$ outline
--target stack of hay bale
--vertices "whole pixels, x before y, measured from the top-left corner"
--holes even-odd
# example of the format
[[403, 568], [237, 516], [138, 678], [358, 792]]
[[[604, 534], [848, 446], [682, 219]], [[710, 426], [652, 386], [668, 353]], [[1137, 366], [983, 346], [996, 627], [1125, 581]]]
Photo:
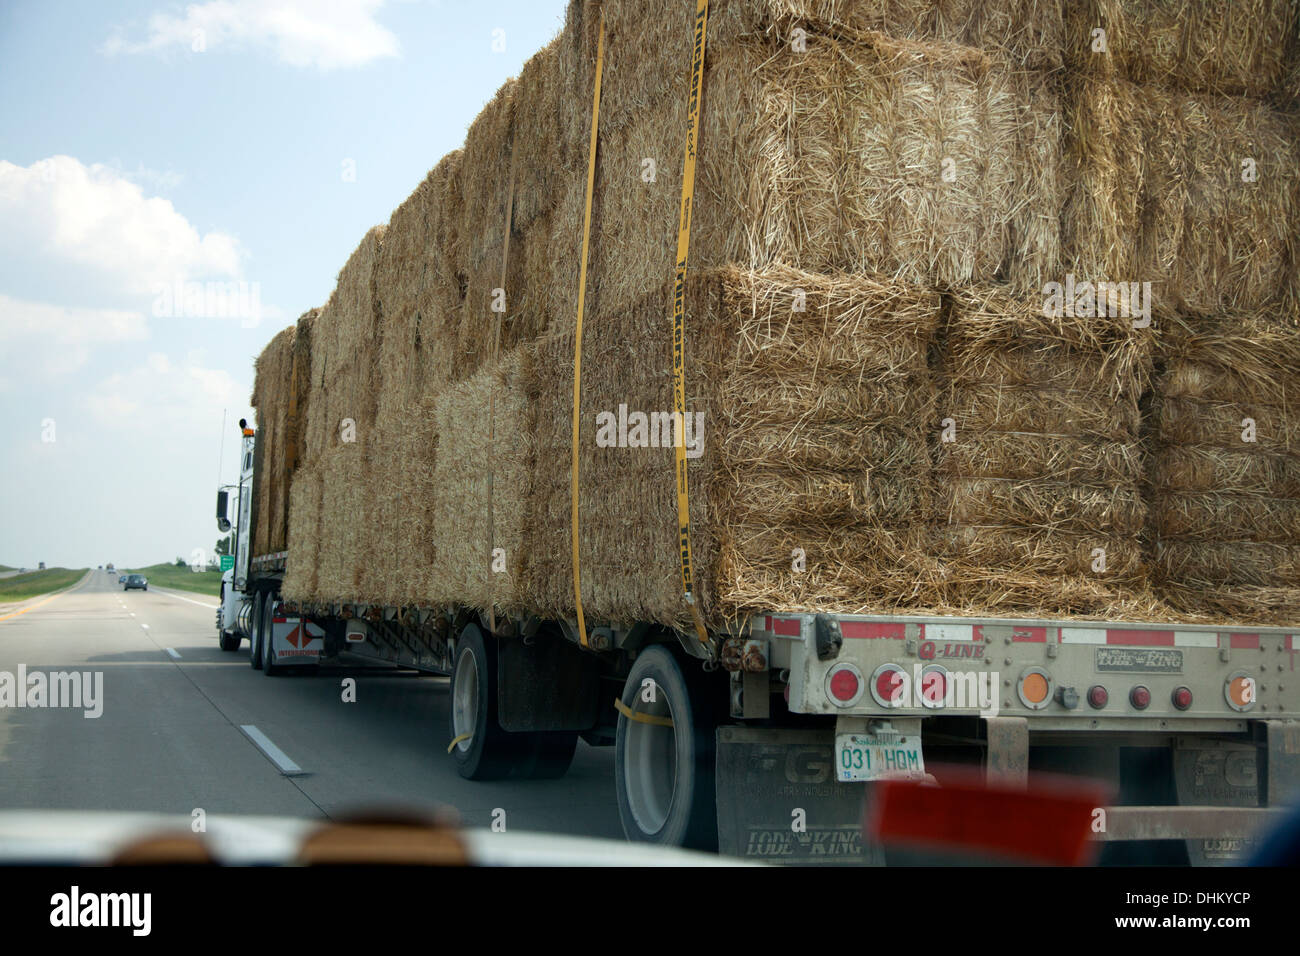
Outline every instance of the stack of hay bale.
[[1221, 315], [1183, 318], [1166, 336], [1163, 365], [1152, 406], [1150, 482], [1153, 501], [1151, 529], [1155, 573], [1160, 595], [1179, 611], [1209, 613], [1234, 619], [1293, 623], [1300, 609], [1300, 376], [1300, 329], [1279, 325], [1275, 317]]
[[[257, 359], [255, 365], [255, 387], [250, 403], [257, 409], [256, 426], [266, 437], [264, 446], [278, 449], [297, 442], [296, 421], [290, 422], [290, 412], [295, 403], [290, 400], [294, 380], [292, 372], [296, 350], [296, 329], [292, 325], [276, 335]], [[267, 554], [285, 550], [288, 538], [288, 515], [290, 464], [287, 455], [271, 454], [256, 471], [253, 492], [258, 517], [250, 544], [255, 554]]]
[[[1072, 124], [1071, 150], [1079, 169], [1065, 220], [1075, 271], [1151, 281], [1155, 310], [1154, 384], [1144, 428], [1147, 557], [1156, 597], [1178, 615], [1276, 624], [1294, 622], [1300, 609], [1300, 524], [1294, 479], [1297, 447], [1287, 431], [1295, 421], [1300, 309], [1297, 225], [1300, 208], [1300, 118], [1296, 114], [1297, 10], [1288, 0], [1260, 0], [1246, 4], [1096, 0], [1067, 8]], [[1105, 53], [1079, 39], [1104, 29]], [[1247, 418], [1266, 423], [1250, 435]]]
[[[1234, 378], [1192, 395], [1178, 361], [1205, 372], [1206, 332], [1225, 315], [1254, 314], [1235, 356], [1250, 355], [1249, 393], [1270, 442], [1292, 438], [1297, 274], [1296, 12], [1289, 0], [1257, 0], [1246, 13], [1225, 4], [1103, 0], [1064, 5], [1026, 0], [715, 0], [710, 6], [686, 313], [687, 413], [704, 413], [702, 455], [688, 458], [697, 599], [713, 624], [759, 609], [1182, 616], [1223, 613], [1226, 597], [1197, 598], [1209, 576], [1255, 588], [1230, 607], [1242, 618], [1278, 612], [1300, 541], [1283, 499], [1294, 497], [1294, 445], [1214, 474], [1240, 476], [1253, 504], [1216, 510], [1200, 529], [1173, 520], [1205, 477], [1185, 461], [1225, 443], [1186, 416], [1219, 415]], [[313, 330], [308, 435], [293, 489], [289, 550], [319, 548], [316, 579], [291, 565], [285, 593], [325, 601], [574, 612], [570, 511], [575, 321], [597, 43], [604, 14], [604, 68], [584, 326], [577, 457], [582, 600], [588, 620], [687, 622], [679, 578], [673, 448], [655, 430], [672, 410], [672, 298], [695, 4], [571, 0], [565, 29], [487, 104], [465, 138], [351, 258]], [[1151, 282], [1155, 326], [1098, 312], [1085, 296], [1045, 315], [1048, 283]], [[1206, 557], [1209, 541], [1238, 541], [1232, 557]], [[357, 421], [357, 443], [338, 443], [339, 418]], [[1237, 187], [1244, 159], [1259, 173], [1251, 189]]]

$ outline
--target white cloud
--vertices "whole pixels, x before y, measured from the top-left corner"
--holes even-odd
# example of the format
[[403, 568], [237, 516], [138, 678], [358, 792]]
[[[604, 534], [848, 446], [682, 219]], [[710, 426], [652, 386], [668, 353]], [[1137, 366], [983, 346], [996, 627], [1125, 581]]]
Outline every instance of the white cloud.
[[0, 220], [7, 224], [0, 239], [0, 249], [10, 262], [34, 259], [45, 265], [76, 268], [78, 284], [89, 282], [109, 295], [153, 295], [159, 285], [198, 279], [239, 277], [244, 253], [237, 239], [228, 234], [214, 231], [202, 235], [167, 199], [146, 197], [141, 187], [118, 171], [99, 164], [87, 166], [69, 156], [53, 156], [24, 168], [0, 160]]
[[85, 365], [92, 345], [148, 339], [148, 330], [145, 316], [138, 312], [104, 309], [73, 308], [19, 300], [0, 293], [0, 352], [29, 368], [35, 367], [47, 374], [58, 375], [70, 373]]
[[323, 70], [358, 67], [380, 58], [398, 56], [399, 46], [396, 36], [374, 19], [384, 0], [216, 0], [188, 5], [183, 15], [158, 12], [150, 16], [146, 39], [131, 41], [120, 31], [111, 36], [103, 48], [108, 54], [154, 52], [177, 48], [201, 54], [223, 47], [234, 49], [254, 49], [271, 52], [279, 61], [295, 67], [314, 66]]
[[142, 364], [128, 371], [111, 374], [92, 389], [86, 401], [89, 412], [104, 425], [128, 428], [134, 432], [159, 436], [203, 432], [205, 442], [210, 434], [203, 429], [205, 424], [211, 424], [210, 436], [216, 439], [223, 409], [243, 409], [247, 399], [247, 386], [222, 369], [206, 368], [192, 361], [174, 362], [161, 352], [148, 353]]

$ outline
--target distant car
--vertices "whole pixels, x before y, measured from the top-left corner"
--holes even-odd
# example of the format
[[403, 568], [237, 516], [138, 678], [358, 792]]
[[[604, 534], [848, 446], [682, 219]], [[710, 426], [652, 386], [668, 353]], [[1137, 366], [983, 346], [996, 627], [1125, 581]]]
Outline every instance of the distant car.
[[138, 588], [147, 591], [148, 587], [147, 579], [143, 576], [138, 574], [131, 574], [126, 576], [123, 585], [124, 591]]
[[125, 584], [128, 575], [123, 574], [119, 576], [118, 581], [119, 584]]

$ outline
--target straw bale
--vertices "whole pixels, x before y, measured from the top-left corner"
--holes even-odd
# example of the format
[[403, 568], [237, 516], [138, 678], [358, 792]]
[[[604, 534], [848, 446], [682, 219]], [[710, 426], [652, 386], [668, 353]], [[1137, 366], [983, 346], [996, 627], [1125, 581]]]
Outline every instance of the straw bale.
[[[744, 608], [778, 611], [802, 611], [813, 608], [832, 613], [885, 613], [908, 610], [925, 605], [923, 586], [929, 569], [924, 527], [918, 524], [892, 528], [871, 525], [837, 523], [818, 532], [807, 528], [780, 528], [766, 523], [751, 525], [727, 523], [717, 526], [718, 546], [717, 578], [726, 584], [726, 608], [737, 614]], [[797, 548], [805, 555], [804, 571], [796, 571], [792, 557]]]
[[1095, 576], [1092, 570], [1096, 557], [1094, 548], [1105, 548], [1108, 579], [1116, 575], [1126, 576], [1139, 580], [1145, 570], [1140, 546], [1133, 538], [1125, 536], [1107, 536], [1048, 527], [1026, 530], [1010, 530], [993, 526], [945, 526], [937, 529], [937, 535], [942, 541], [942, 552], [950, 556], [960, 555], [960, 562], [950, 562], [948, 578], [965, 573], [978, 574], [980, 569], [997, 568], [1028, 570], [1045, 578], [1059, 575]]
[[[814, 272], [878, 272], [911, 282], [951, 285], [995, 278], [1017, 262], [1013, 279], [1039, 288], [1041, 276], [1057, 271], [1060, 215], [1030, 211], [1060, 208], [1059, 123], [1054, 114], [1056, 95], [1044, 80], [1017, 75], [1009, 66], [970, 46], [893, 39], [879, 32], [819, 37], [805, 54], [756, 38], [711, 43], [706, 62], [691, 257], [698, 269], [736, 263], [753, 269], [785, 263]], [[684, 93], [690, 34], [659, 36], [648, 18], [610, 35], [603, 101], [589, 282], [599, 284], [606, 301], [626, 304], [672, 277], [687, 103]], [[562, 200], [554, 227], [577, 261], [585, 184], [579, 177]], [[646, 159], [654, 162], [654, 182], [647, 182]], [[944, 181], [945, 162], [951, 160], [954, 179]]]
[[[1160, 545], [1155, 565], [1166, 580], [1163, 591], [1176, 597], [1183, 606], [1211, 610], [1198, 602], [1189, 592], [1202, 587], [1212, 589], [1215, 598], [1221, 600], [1240, 588], [1242, 604], [1250, 600], [1253, 588], [1285, 588], [1291, 591], [1289, 606], [1293, 613], [1300, 608], [1296, 584], [1300, 577], [1300, 546], [1261, 542], [1208, 543], [1189, 540], [1173, 540]], [[1295, 623], [1294, 617], [1285, 623]]]
[[378, 335], [381, 330], [375, 294], [374, 268], [381, 249], [386, 226], [376, 226], [368, 231], [338, 274], [338, 283], [317, 320], [313, 353], [313, 384], [320, 381], [336, 367], [356, 360], [356, 356], [378, 351]]
[[936, 468], [941, 475], [957, 477], [992, 478], [1016, 481], [1051, 479], [1069, 484], [1088, 482], [1112, 484], [1130, 481], [1142, 471], [1141, 447], [1137, 441], [1126, 442], [1061, 434], [986, 430], [958, 431], [955, 442], [940, 443], [936, 457]]
[[454, 265], [448, 246], [447, 196], [453, 176], [462, 159], [459, 149], [445, 156], [392, 215], [374, 269], [378, 309], [384, 330], [377, 359], [382, 370], [379, 379], [379, 412], [388, 415], [390, 407], [416, 400], [427, 387], [436, 387], [449, 379], [449, 360], [442, 344], [455, 329], [450, 319], [460, 300]]
[[1118, 486], [1107, 487], [1036, 479], [1017, 480], [982, 478], [949, 478], [942, 485], [943, 506], [951, 523], [1014, 528], [1057, 529], [1091, 532], [1102, 531], [1122, 536], [1136, 536], [1144, 524], [1145, 508], [1137, 488]]
[[[936, 442], [936, 482], [942, 515], [930, 543], [939, 571], [929, 584], [933, 601], [943, 607], [1052, 614], [1093, 613], [1116, 603], [1151, 609], [1141, 542], [1147, 511], [1140, 484], [1144, 460], [1139, 439], [1141, 394], [1150, 377], [1153, 343], [1149, 332], [1133, 329], [1131, 319], [1045, 315], [1041, 296], [1020, 296], [1005, 288], [981, 287], [953, 292], [938, 348], [937, 365], [944, 380], [938, 409], [955, 424], [955, 433]], [[1093, 567], [1099, 547], [1105, 554], [1105, 568]]]
[[364, 500], [368, 479], [370, 450], [363, 441], [341, 444], [327, 452], [321, 461], [322, 496], [317, 583], [318, 599], [330, 603], [365, 601], [367, 597], [360, 588], [367, 554]]
[[1205, 492], [1227, 490], [1255, 495], [1274, 495], [1300, 499], [1300, 453], [1278, 453], [1243, 444], [1241, 449], [1194, 445], [1161, 447], [1152, 466], [1151, 481], [1155, 488], [1194, 492]]
[[[435, 544], [434, 560], [427, 566], [423, 580], [422, 603], [434, 606], [457, 605], [513, 611], [526, 609], [517, 592], [529, 561], [538, 558], [523, 547], [524, 513], [528, 500], [531, 463], [528, 408], [523, 389], [525, 355], [516, 349], [451, 389], [432, 395], [423, 411], [445, 448], [455, 452], [437, 455], [432, 474], [433, 502], [431, 521]], [[492, 569], [498, 547], [504, 563], [503, 572]]]
[[1167, 445], [1185, 445], [1198, 444], [1240, 448], [1245, 445], [1246, 419], [1253, 423], [1257, 442], [1260, 446], [1277, 449], [1300, 449], [1300, 416], [1286, 413], [1272, 404], [1260, 405], [1218, 401], [1198, 401], [1157, 396], [1152, 402], [1151, 413], [1154, 435]]
[[255, 361], [255, 381], [252, 403], [257, 409], [256, 424], [262, 449], [260, 467], [254, 481], [258, 517], [251, 546], [255, 555], [284, 550], [287, 531], [289, 481], [288, 466], [288, 413], [291, 395], [296, 328], [290, 326], [278, 332]]
[[[1120, 76], [1131, 81], [1214, 93], [1264, 95], [1276, 90], [1294, 68], [1297, 13], [1292, 0], [1076, 0], [1064, 5], [1066, 61], [1072, 69]], [[1105, 28], [1107, 52], [1093, 52], [1093, 29]]]
[[[1153, 298], [1167, 308], [1201, 313], [1278, 308], [1296, 316], [1297, 284], [1295, 263], [1297, 210], [1300, 206], [1300, 130], [1296, 119], [1249, 98], [1189, 94], [1084, 74], [1073, 79], [1067, 106], [1069, 164], [1078, 164], [1069, 184], [1062, 229], [1066, 257], [1080, 278], [1151, 282]], [[1245, 160], [1253, 161], [1257, 181], [1243, 181]]]
[[434, 480], [434, 468], [439, 456], [439, 436], [426, 398], [423, 402], [403, 407], [394, 416], [392, 424], [383, 426], [379, 440], [383, 442], [384, 454], [377, 464], [376, 494], [375, 521], [379, 530], [379, 546], [374, 557], [379, 584], [374, 593], [376, 602], [394, 606], [428, 606], [427, 576], [438, 559], [438, 532], [447, 535], [457, 533], [457, 523], [441, 529], [435, 529], [433, 516], [439, 489]]
[[1232, 314], [1188, 316], [1169, 324], [1160, 340], [1165, 370], [1158, 378], [1150, 412], [1151, 456], [1151, 529], [1158, 594], [1182, 612], [1235, 617], [1254, 622], [1294, 622], [1300, 607], [1294, 593], [1300, 578], [1294, 558], [1300, 551], [1300, 412], [1295, 385], [1300, 367], [1300, 333], [1285, 314]]
[[467, 273], [474, 262], [494, 258], [499, 263], [510, 190], [511, 160], [515, 136], [514, 107], [518, 82], [511, 78], [504, 84], [472, 122], [465, 138], [459, 172], [460, 204], [455, 220], [458, 225], [450, 238], [450, 251], [457, 270]]
[[[941, 308], [938, 295], [872, 276], [821, 276], [781, 267], [763, 272], [729, 269], [695, 276], [688, 285], [687, 377], [688, 409], [704, 413], [704, 452], [689, 462], [697, 600], [712, 619], [791, 598], [788, 583], [780, 593], [757, 590], [778, 579], [761, 570], [791, 567], [790, 547], [765, 555], [753, 543], [791, 535], [809, 555], [835, 553], [846, 526], [923, 541], [930, 466], [926, 445], [927, 348]], [[595, 412], [671, 410], [670, 288], [663, 288], [630, 308], [607, 309], [597, 296], [584, 331], [580, 471], [580, 547], [584, 603], [589, 619], [652, 620], [681, 625], [690, 619], [678, 585], [672, 448], [596, 447]], [[565, 614], [573, 605], [569, 531], [572, 335], [558, 332], [535, 343], [526, 392], [533, 412], [534, 463], [525, 541], [527, 553], [551, 556], [527, 569], [524, 589], [527, 605]], [[854, 601], [888, 592], [883, 582], [903, 579], [884, 552], [876, 549], [869, 563], [855, 570], [856, 580], [877, 577]], [[848, 581], [841, 572], [819, 566], [806, 581]], [[795, 289], [803, 289], [804, 312], [792, 311]], [[906, 382], [905, 401], [888, 406]]]
[[1281, 498], [1271, 494], [1240, 493], [1234, 490], [1197, 494], [1163, 494], [1153, 517], [1154, 531], [1163, 538], [1190, 536], [1200, 540], [1269, 542], [1283, 544], [1300, 543], [1300, 499]]
[[512, 217], [516, 228], [525, 229], [540, 218], [552, 214], [561, 193], [585, 171], [585, 155], [579, 147], [587, 145], [567, 138], [566, 115], [572, 112], [583, 113], [584, 102], [568, 99], [567, 78], [561, 73], [564, 66], [562, 52], [563, 36], [557, 37], [525, 63], [519, 75], [515, 97], [515, 120], [521, 133], [514, 138], [512, 160], [516, 165], [516, 184]]
[[289, 554], [283, 586], [283, 594], [290, 600], [309, 601], [318, 599], [317, 580], [321, 559], [322, 481], [320, 465], [314, 462], [305, 464], [294, 473], [290, 498], [288, 541]]
[[984, 383], [959, 387], [948, 386], [939, 405], [945, 416], [954, 419], [959, 439], [964, 429], [986, 429], [995, 427], [1011, 431], [1103, 438], [1121, 442], [1131, 440], [1139, 427], [1140, 415], [1137, 405], [1113, 405], [1062, 391], [1003, 386], [999, 383]]
[[311, 371], [312, 362], [311, 347], [314, 328], [321, 309], [312, 309], [302, 315], [297, 322], [292, 351], [292, 379], [296, 381], [296, 418], [288, 424], [289, 433], [287, 439], [292, 448], [292, 457], [297, 466], [306, 462], [309, 454], [308, 437], [308, 423], [312, 396]]

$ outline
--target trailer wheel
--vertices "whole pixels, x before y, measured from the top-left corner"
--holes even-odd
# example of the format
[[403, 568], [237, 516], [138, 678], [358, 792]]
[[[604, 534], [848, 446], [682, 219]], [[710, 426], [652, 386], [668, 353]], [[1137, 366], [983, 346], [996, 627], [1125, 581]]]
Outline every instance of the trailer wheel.
[[275, 654], [273, 636], [274, 614], [275, 608], [278, 598], [278, 594], [267, 592], [264, 597], [262, 609], [263, 615], [263, 622], [261, 630], [262, 656], [262, 669], [264, 674], [268, 676], [280, 676], [284, 671], [284, 666], [275, 663]]
[[622, 695], [623, 707], [649, 720], [632, 720], [620, 710], [616, 734], [616, 784], [619, 813], [628, 840], [707, 850], [717, 849], [715, 779], [714, 709], [709, 700], [703, 674], [687, 674], [676, 656], [666, 646], [655, 645], [640, 653], [627, 678]]
[[262, 615], [265, 598], [265, 592], [258, 591], [254, 597], [251, 617], [250, 650], [250, 664], [253, 669], [260, 670], [262, 666]]
[[495, 639], [485, 640], [477, 625], [469, 624], [463, 630], [457, 643], [450, 691], [449, 724], [451, 739], [458, 741], [451, 749], [462, 778], [476, 780], [500, 779], [508, 775], [520, 756], [520, 741], [500, 727], [497, 717], [497, 660]]
[[240, 635], [224, 629], [219, 633], [219, 646], [222, 651], [229, 652], [233, 652], [238, 651], [241, 641]]
[[538, 779], [559, 779], [567, 773], [575, 753], [578, 736], [577, 732], [537, 732], [523, 735], [530, 738], [525, 745], [527, 749], [519, 767], [520, 775], [525, 778]]

